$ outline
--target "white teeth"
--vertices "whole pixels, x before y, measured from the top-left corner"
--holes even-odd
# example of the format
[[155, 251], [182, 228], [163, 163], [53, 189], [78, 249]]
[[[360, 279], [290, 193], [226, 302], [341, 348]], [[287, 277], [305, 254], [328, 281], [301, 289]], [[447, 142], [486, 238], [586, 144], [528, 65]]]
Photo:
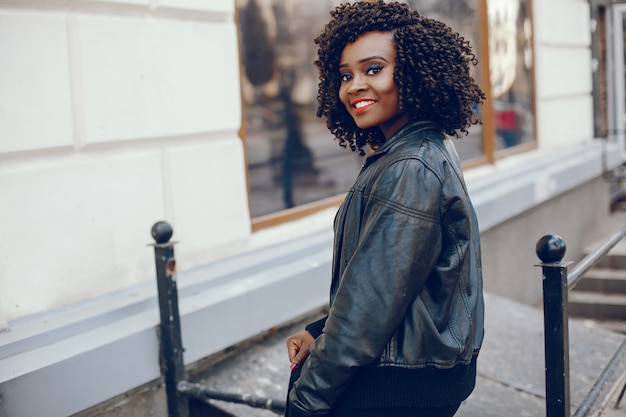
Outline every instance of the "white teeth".
[[364, 101], [358, 102], [353, 106], [358, 109], [375, 103], [375, 101], [371, 100], [369, 101]]

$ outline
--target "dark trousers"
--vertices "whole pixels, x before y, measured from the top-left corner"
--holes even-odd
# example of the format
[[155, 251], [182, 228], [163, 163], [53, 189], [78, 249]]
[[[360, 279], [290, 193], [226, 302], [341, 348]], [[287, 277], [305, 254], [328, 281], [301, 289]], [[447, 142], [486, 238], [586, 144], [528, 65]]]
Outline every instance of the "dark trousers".
[[380, 409], [368, 409], [364, 410], [356, 409], [343, 409], [332, 411], [329, 415], [329, 417], [452, 417], [460, 407], [460, 404], [448, 407], [434, 408], [402, 408]]
[[[402, 408], [380, 409], [340, 409], [332, 410], [328, 417], [452, 417], [460, 407], [460, 403], [449, 407], [433, 408]], [[289, 393], [294, 383], [300, 377], [300, 368], [297, 369], [291, 373], [287, 393], [287, 407]], [[288, 407], [285, 417], [289, 417], [289, 410]]]

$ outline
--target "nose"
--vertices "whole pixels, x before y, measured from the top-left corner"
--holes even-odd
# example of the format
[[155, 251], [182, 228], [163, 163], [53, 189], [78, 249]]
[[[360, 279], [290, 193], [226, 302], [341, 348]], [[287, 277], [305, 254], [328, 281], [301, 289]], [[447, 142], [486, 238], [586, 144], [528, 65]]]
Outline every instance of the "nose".
[[357, 94], [363, 91], [367, 90], [367, 84], [364, 76], [360, 75], [355, 75], [352, 79], [348, 89], [348, 94]]

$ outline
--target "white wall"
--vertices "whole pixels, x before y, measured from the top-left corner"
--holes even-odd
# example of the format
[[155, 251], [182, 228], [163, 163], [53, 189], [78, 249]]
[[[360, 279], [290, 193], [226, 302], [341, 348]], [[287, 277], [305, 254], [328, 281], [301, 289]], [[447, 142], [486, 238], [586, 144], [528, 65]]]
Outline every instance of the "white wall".
[[570, 146], [593, 138], [593, 112], [591, 66], [591, 39], [589, 2], [584, 0], [532, 1], [534, 14], [536, 111], [537, 115], [537, 135], [540, 147], [547, 148]]
[[0, 217], [3, 225], [0, 246], [0, 322], [10, 321], [154, 279], [153, 254], [144, 244], [151, 243], [150, 228], [155, 221], [165, 219], [176, 225], [175, 238], [182, 242], [177, 250], [180, 265], [189, 268], [215, 258], [213, 248], [222, 249], [249, 237], [250, 229], [242, 141], [236, 136], [241, 120], [237, 34], [234, 19], [234, 0], [139, 0], [81, 1], [18, 0], [0, 2], [0, 192]]

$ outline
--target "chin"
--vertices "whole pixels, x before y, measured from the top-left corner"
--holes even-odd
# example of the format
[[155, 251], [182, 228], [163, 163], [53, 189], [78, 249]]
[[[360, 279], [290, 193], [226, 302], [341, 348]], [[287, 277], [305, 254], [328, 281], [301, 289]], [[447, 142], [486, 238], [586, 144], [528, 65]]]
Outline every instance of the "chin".
[[368, 123], [362, 121], [360, 122], [355, 119], [354, 120], [356, 125], [362, 130], [370, 129], [377, 126], [376, 124]]

